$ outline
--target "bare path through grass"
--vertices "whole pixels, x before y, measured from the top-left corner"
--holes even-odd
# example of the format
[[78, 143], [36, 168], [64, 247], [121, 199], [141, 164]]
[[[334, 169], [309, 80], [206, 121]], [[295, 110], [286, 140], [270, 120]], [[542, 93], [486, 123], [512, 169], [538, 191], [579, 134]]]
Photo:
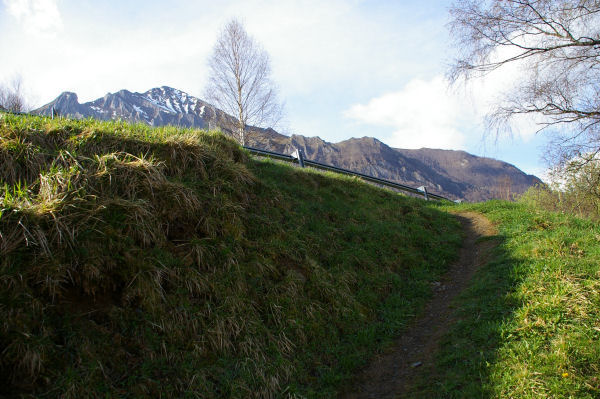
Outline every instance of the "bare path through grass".
[[462, 212], [455, 215], [462, 225], [465, 235], [459, 259], [439, 282], [433, 284], [434, 296], [426, 306], [422, 316], [400, 337], [392, 350], [376, 358], [359, 376], [355, 385], [339, 397], [345, 399], [380, 398], [401, 398], [418, 375], [423, 372], [433, 372], [433, 362], [440, 340], [454, 320], [452, 303], [454, 298], [467, 286], [477, 269], [487, 261], [487, 255], [496, 242], [489, 240], [481, 240], [481, 238], [496, 235], [496, 230], [489, 220], [479, 213], [471, 212]]

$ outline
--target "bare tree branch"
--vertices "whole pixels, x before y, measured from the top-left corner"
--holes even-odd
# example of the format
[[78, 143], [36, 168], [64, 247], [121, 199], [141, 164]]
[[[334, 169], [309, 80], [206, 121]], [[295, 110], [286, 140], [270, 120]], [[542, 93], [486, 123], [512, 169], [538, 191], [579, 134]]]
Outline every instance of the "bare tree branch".
[[522, 115], [534, 116], [540, 125], [540, 130], [551, 129], [560, 138], [555, 144], [559, 147], [552, 151], [557, 162], [565, 162], [570, 156], [587, 151], [597, 151], [600, 144], [600, 0], [458, 0], [450, 9], [452, 19], [449, 26], [459, 53], [449, 72], [451, 81], [483, 76], [508, 64], [517, 64], [521, 66], [522, 73], [515, 77], [515, 89], [507, 94], [488, 117], [489, 127], [510, 129], [510, 125], [515, 117]]
[[18, 74], [6, 85], [0, 85], [0, 109], [2, 109], [14, 112], [24, 112], [29, 109], [25, 98], [23, 87], [22, 79]]

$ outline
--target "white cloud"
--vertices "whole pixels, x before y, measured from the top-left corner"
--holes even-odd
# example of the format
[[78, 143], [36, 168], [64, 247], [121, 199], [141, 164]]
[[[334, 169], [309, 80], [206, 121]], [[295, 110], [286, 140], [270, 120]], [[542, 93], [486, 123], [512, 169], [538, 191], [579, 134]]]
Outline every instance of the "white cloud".
[[[451, 88], [443, 76], [438, 75], [428, 80], [414, 78], [398, 91], [390, 92], [371, 99], [365, 104], [355, 104], [343, 112], [343, 116], [360, 124], [383, 128], [389, 131], [382, 133], [382, 139], [391, 146], [403, 148], [419, 148], [423, 147], [466, 150], [473, 149], [482, 142], [485, 129], [485, 117], [500, 101], [505, 92], [512, 87], [512, 78], [517, 71], [513, 68], [507, 68], [492, 73], [484, 78], [476, 79], [463, 86]], [[539, 127], [531, 118], [514, 119], [511, 125], [514, 138], [527, 142], [531, 141]]]
[[343, 91], [345, 96], [367, 92], [373, 94], [393, 81], [406, 81], [406, 77], [421, 72], [427, 73], [437, 68], [443, 58], [440, 54], [442, 45], [438, 33], [443, 27], [443, 21], [432, 15], [416, 22], [414, 12], [409, 4], [404, 2], [381, 2], [373, 3], [354, 0], [316, 0], [272, 1], [249, 0], [242, 2], [234, 2], [219, 12], [227, 18], [238, 15], [245, 22], [249, 33], [257, 38], [272, 55], [274, 78], [292, 95], [310, 95], [322, 91], [323, 87]]
[[452, 94], [448, 92], [447, 83], [440, 75], [430, 80], [413, 79], [400, 90], [371, 99], [367, 104], [357, 104], [343, 112], [344, 116], [361, 123], [387, 128], [392, 128], [393, 132], [385, 141], [391, 146], [403, 148], [415, 148], [428, 147], [450, 149], [464, 148], [465, 142], [465, 136], [459, 129], [461, 115], [461, 105]]
[[36, 35], [47, 34], [52, 34], [62, 29], [62, 21], [56, 0], [4, 0], [8, 13], [14, 17], [27, 33]]

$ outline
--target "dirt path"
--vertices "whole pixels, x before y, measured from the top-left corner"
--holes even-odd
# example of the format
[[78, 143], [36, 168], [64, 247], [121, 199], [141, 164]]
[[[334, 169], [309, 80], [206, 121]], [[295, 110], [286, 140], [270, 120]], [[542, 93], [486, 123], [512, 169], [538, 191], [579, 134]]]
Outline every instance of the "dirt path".
[[478, 238], [497, 234], [494, 227], [483, 215], [472, 212], [463, 212], [456, 215], [462, 225], [465, 235], [459, 259], [439, 282], [434, 283], [434, 296], [426, 307], [422, 316], [416, 320], [406, 333], [400, 337], [391, 352], [383, 354], [374, 360], [359, 376], [356, 385], [350, 390], [339, 397], [344, 399], [381, 398], [393, 398], [401, 396], [422, 369], [431, 368], [441, 338], [453, 322], [452, 301], [467, 285], [477, 269], [486, 262], [486, 255], [495, 244], [491, 241], [477, 242]]

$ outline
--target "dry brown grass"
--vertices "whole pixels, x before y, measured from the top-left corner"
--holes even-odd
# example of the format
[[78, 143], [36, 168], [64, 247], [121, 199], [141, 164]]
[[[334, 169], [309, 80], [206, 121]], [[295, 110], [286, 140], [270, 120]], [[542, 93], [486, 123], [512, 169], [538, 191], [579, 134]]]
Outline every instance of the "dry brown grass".
[[[194, 178], [208, 183], [208, 196], [221, 196], [224, 211], [237, 211], [239, 206], [227, 205], [228, 195], [222, 195], [223, 191], [242, 190], [244, 186], [253, 182], [252, 174], [239, 161], [246, 161], [246, 156], [235, 143], [221, 136], [189, 131], [182, 133], [170, 129], [169, 134], [158, 132], [154, 138], [145, 127], [125, 132], [123, 124], [102, 125], [91, 121], [80, 123], [64, 121], [50, 123], [32, 118], [4, 118], [0, 146], [0, 176], [5, 186], [1, 197], [0, 252], [3, 270], [14, 268], [15, 252], [24, 252], [33, 263], [17, 277], [3, 274], [3, 284], [13, 298], [29, 309], [34, 298], [20, 293], [33, 290], [57, 304], [76, 296], [93, 310], [99, 302], [109, 297], [116, 304], [154, 310], [164, 303], [166, 287], [185, 286], [191, 294], [201, 295], [211, 286], [205, 275], [192, 268], [171, 268], [144, 255], [143, 250], [164, 246], [169, 247], [178, 240], [185, 240], [180, 246], [195, 247], [186, 240], [189, 236], [214, 237], [222, 234], [219, 229], [235, 228], [235, 217], [226, 224], [213, 218], [206, 209], [207, 203], [196, 192], [177, 180]], [[12, 369], [10, 382], [17, 385], [36, 384], [48, 358], [44, 345], [32, 345], [27, 338], [35, 334], [24, 329], [20, 333], [25, 339], [12, 339], [3, 354], [2, 370]], [[220, 348], [231, 348], [231, 339], [236, 337], [242, 325], [239, 316], [215, 326], [215, 336]], [[5, 307], [5, 333], [20, 324], [36, 331], [35, 323], [22, 320], [27, 310], [15, 311]], [[206, 265], [202, 256], [193, 256], [187, 266], [198, 265], [202, 271], [212, 269], [211, 263]], [[129, 251], [116, 248], [123, 260], [116, 260], [110, 246], [118, 246], [120, 239], [132, 245]], [[180, 321], [166, 319], [152, 325], [162, 331]], [[195, 319], [189, 329], [183, 329], [186, 335], [201, 331]], [[211, 175], [218, 175], [219, 179], [208, 180]], [[39, 305], [36, 317], [41, 316]], [[128, 271], [121, 270], [127, 263]], [[108, 247], [104, 241], [113, 242]]]

